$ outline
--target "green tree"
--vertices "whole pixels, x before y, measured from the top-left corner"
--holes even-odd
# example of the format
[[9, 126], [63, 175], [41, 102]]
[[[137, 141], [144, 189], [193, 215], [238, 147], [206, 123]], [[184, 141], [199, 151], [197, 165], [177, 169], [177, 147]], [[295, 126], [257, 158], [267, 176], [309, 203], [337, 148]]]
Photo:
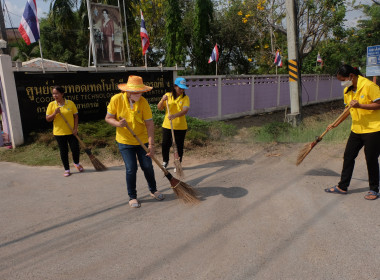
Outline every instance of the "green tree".
[[165, 66], [173, 66], [177, 64], [179, 65], [183, 64], [184, 60], [184, 36], [182, 22], [182, 15], [178, 0], [168, 0], [165, 5], [165, 41], [166, 45], [165, 60]]
[[14, 62], [15, 61], [20, 61], [22, 62], [30, 60], [34, 58], [40, 57], [40, 53], [38, 44], [37, 42], [29, 45], [26, 44], [24, 40], [20, 40], [15, 43], [10, 44], [10, 47], [17, 47], [18, 49], [17, 55], [13, 57]]
[[208, 59], [211, 53], [213, 46], [214, 42], [211, 42], [210, 27], [211, 23], [213, 19], [213, 4], [211, 0], [195, 0], [195, 13], [193, 33], [193, 51], [192, 56], [194, 60], [196, 74], [210, 74], [212, 70], [208, 63]]

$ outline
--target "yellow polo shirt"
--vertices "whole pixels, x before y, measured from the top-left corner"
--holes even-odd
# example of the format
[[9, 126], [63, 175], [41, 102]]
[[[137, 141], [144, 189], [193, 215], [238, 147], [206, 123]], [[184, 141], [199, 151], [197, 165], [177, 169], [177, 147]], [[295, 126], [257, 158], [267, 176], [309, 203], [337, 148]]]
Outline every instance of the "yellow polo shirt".
[[[370, 133], [380, 131], [380, 110], [369, 110], [357, 108], [351, 108], [350, 111], [352, 122], [351, 130], [355, 133], [359, 134]], [[357, 88], [356, 92], [352, 91], [353, 90], [347, 92], [348, 88], [344, 88], [344, 103], [349, 104], [353, 100], [357, 100], [361, 104], [370, 104], [376, 101], [380, 100], [380, 88], [374, 83], [368, 79], [363, 77], [359, 75], [358, 78]]]
[[[182, 94], [178, 97], [175, 100], [171, 92], [169, 92], [164, 95], [168, 96], [168, 101], [170, 114], [173, 115], [177, 113], [182, 111], [184, 107], [190, 107], [190, 101], [189, 97]], [[185, 130], [188, 128], [187, 124], [186, 117], [184, 114], [183, 116], [172, 119], [173, 129], [178, 130]], [[164, 128], [171, 129], [170, 122], [168, 118], [168, 114], [166, 106], [166, 100], [163, 105], [164, 105], [165, 109], [165, 116], [164, 121], [162, 127]]]
[[[65, 103], [62, 107], [55, 101], [50, 102], [48, 106], [46, 111], [46, 115], [52, 115], [57, 108], [60, 107], [60, 111], [66, 119], [72, 128], [74, 128], [74, 114], [78, 114], [78, 111], [73, 101], [65, 99]], [[57, 114], [54, 119], [53, 124], [53, 135], [61, 136], [64, 135], [71, 135], [72, 133], [71, 129], [67, 126], [66, 122], [63, 119], [60, 114]]]
[[[128, 101], [126, 92], [117, 94], [112, 97], [108, 106], [107, 107], [107, 113], [115, 117], [119, 121], [121, 117], [126, 120], [128, 125], [134, 132], [143, 143], [148, 143], [148, 135], [146, 126], [145, 121], [152, 119], [152, 114], [151, 109], [146, 99], [142, 97], [136, 102], [132, 104]], [[126, 127], [116, 127], [116, 141], [119, 143], [129, 145], [139, 145], [139, 143]]]

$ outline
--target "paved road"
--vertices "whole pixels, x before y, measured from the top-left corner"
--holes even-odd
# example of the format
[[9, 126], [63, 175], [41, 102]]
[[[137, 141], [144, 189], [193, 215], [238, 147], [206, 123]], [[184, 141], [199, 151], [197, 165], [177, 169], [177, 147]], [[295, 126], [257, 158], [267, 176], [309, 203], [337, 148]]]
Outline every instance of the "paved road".
[[300, 146], [280, 146], [275, 151], [259, 150], [249, 150], [239, 158], [195, 160], [185, 167], [186, 181], [203, 193], [202, 203], [194, 207], [185, 206], [178, 202], [158, 168], [156, 174], [159, 189], [167, 195], [164, 201], [155, 201], [150, 198], [140, 170], [138, 180], [138, 192], [143, 205], [139, 210], [128, 207], [123, 166], [114, 166], [105, 172], [96, 172], [90, 168], [83, 174], [74, 173], [70, 178], [63, 178], [61, 167], [29, 167], [11, 163], [0, 162], [0, 279], [45, 279], [102, 279], [329, 279], [380, 279], [380, 221], [379, 217], [380, 201], [367, 201], [362, 198], [367, 190], [367, 174], [362, 154], [357, 162], [350, 194], [345, 196], [324, 193], [324, 188], [338, 181], [342, 160], [343, 146], [326, 146], [321, 143], [298, 168], [293, 163]]

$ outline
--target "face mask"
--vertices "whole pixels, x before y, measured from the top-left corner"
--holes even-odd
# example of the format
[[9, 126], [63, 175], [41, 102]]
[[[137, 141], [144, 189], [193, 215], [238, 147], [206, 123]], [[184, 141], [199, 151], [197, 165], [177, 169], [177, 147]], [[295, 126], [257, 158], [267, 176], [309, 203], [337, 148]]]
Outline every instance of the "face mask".
[[140, 97], [141, 99], [142, 94], [130, 94], [130, 97], [129, 97], [131, 100], [135, 102], [139, 101]]
[[346, 81], [341, 81], [341, 86], [344, 87], [349, 87], [353, 85], [352, 80], [348, 80]]

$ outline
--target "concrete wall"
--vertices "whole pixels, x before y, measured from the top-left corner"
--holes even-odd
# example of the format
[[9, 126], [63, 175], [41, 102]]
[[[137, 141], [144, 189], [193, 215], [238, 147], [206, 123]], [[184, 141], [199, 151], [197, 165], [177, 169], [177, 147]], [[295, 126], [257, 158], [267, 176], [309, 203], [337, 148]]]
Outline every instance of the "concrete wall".
[[[240, 76], [236, 77], [220, 76], [185, 76], [189, 88], [185, 93], [190, 97], [191, 107], [188, 115], [199, 118], [219, 120], [233, 118], [246, 115], [250, 115], [287, 108], [290, 108], [290, 92], [288, 75], [261, 75], [259, 76]], [[343, 90], [338, 80], [334, 77], [327, 75], [302, 75], [302, 101], [303, 105], [324, 102], [343, 98]]]

